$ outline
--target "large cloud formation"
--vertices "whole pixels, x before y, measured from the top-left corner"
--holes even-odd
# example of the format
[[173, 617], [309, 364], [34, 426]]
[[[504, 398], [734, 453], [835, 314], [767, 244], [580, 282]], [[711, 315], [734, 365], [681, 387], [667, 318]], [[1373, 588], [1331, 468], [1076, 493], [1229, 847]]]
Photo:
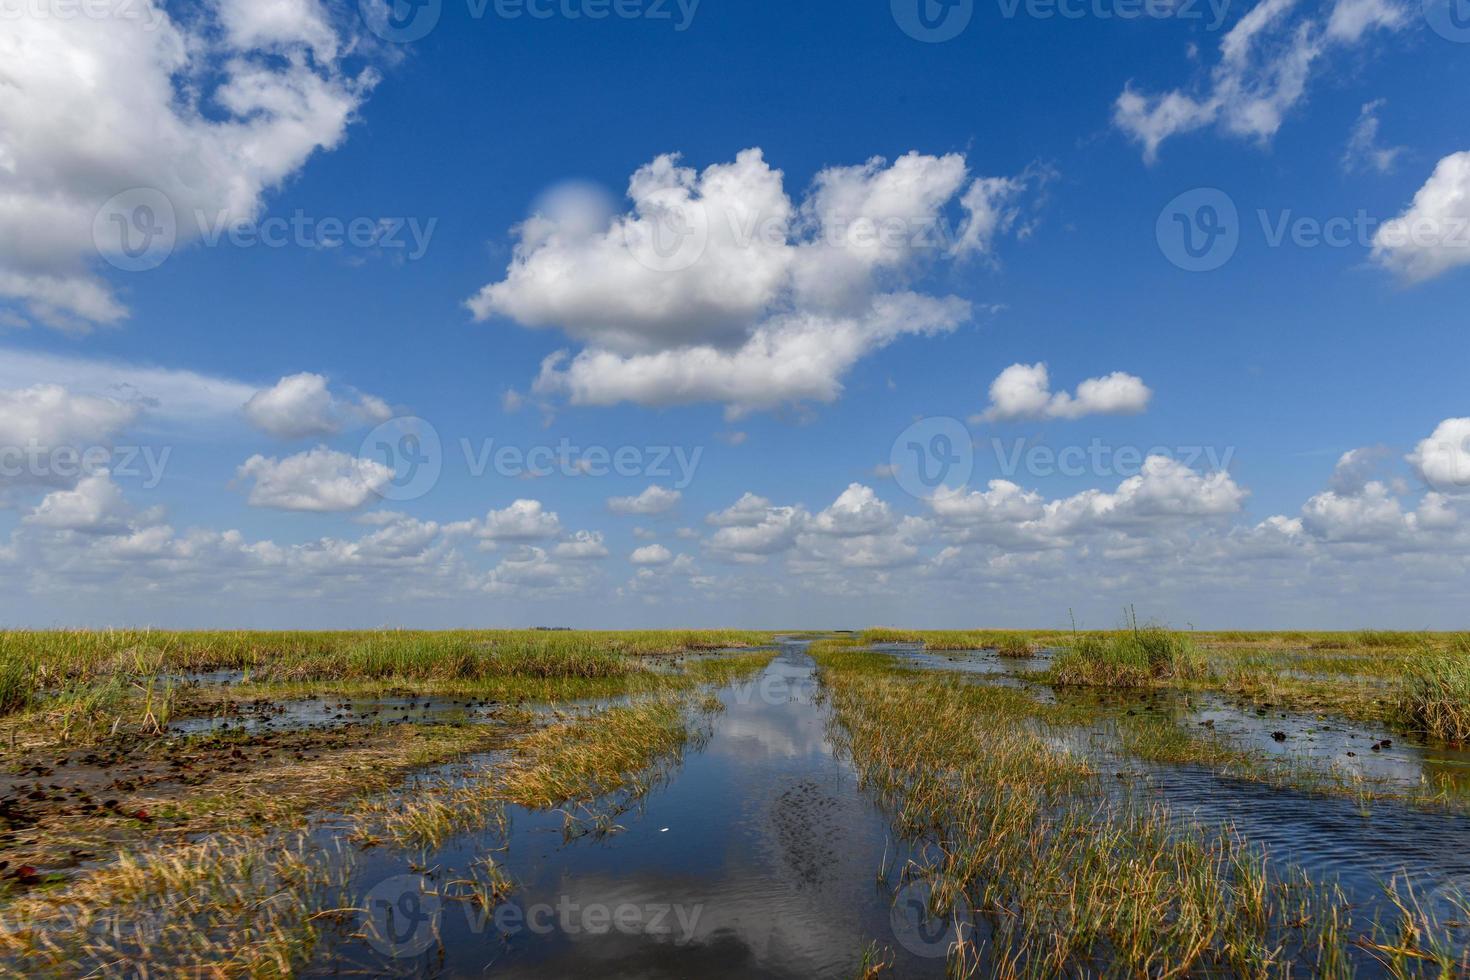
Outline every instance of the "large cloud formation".
[[[97, 275], [99, 250], [111, 256], [108, 219], [131, 220], [136, 201], [152, 203], [147, 222], [186, 244], [218, 221], [226, 225], [253, 219], [265, 194], [297, 170], [316, 150], [338, 145], [356, 108], [377, 77], [371, 69], [345, 70], [351, 42], [339, 36], [319, 0], [216, 0], [170, 13], [157, 0], [138, 0], [67, 15], [7, 17], [0, 38], [0, 299], [19, 304], [31, 318], [63, 329], [83, 330], [125, 318], [127, 310], [107, 281]], [[104, 212], [116, 195], [146, 187], [149, 196], [122, 201], [117, 215]]]
[[913, 292], [912, 283], [932, 262], [991, 255], [1000, 235], [1023, 227], [1026, 191], [1047, 178], [1040, 170], [1013, 178], [971, 177], [963, 156], [909, 153], [890, 163], [882, 159], [822, 171], [799, 206], [787, 195], [782, 172], [771, 167], [759, 149], [747, 149], [732, 161], [696, 171], [667, 154], [638, 169], [629, 182], [630, 212], [613, 215], [589, 193], [556, 194], [517, 230], [519, 240], [505, 277], [482, 288], [467, 304], [477, 320], [499, 315], [530, 328], [557, 328], [585, 346], [546, 358], [534, 390], [589, 405], [722, 402], [731, 416], [799, 400], [834, 401], [842, 391], [842, 378], [859, 359], [901, 337], [949, 332], [970, 316], [970, 305], [961, 299]]

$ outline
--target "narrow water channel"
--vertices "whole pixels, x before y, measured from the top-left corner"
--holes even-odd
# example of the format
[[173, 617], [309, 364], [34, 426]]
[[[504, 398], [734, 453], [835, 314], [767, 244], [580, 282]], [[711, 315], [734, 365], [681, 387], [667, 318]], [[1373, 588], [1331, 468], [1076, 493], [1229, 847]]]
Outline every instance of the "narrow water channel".
[[466, 906], [417, 895], [415, 870], [386, 853], [370, 861], [368, 903], [396, 913], [372, 946], [347, 957], [374, 971], [447, 976], [700, 976], [851, 977], [860, 969], [864, 947], [873, 940], [890, 947], [901, 975], [944, 975], [944, 942], [931, 942], [901, 925], [894, 937], [891, 891], [879, 886], [876, 875], [886, 853], [893, 857], [886, 816], [860, 791], [851, 764], [837, 755], [827, 737], [827, 710], [817, 699], [814, 666], [803, 641], [786, 641], [762, 675], [718, 691], [725, 710], [714, 716], [711, 734], [639, 807], [616, 818], [622, 830], [605, 837], [564, 840], [562, 815], [511, 808], [509, 838], [462, 837], [433, 855], [427, 868], [448, 879], [486, 849], [509, 845], [494, 857], [516, 882], [511, 898], [488, 924]]

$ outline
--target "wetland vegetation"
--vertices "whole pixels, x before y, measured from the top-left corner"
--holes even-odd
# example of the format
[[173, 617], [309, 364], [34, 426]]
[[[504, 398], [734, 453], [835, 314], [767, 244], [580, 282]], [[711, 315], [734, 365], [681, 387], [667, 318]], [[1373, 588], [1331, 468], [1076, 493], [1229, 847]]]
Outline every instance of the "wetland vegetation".
[[[1470, 975], [1470, 645], [1465, 634], [1200, 632], [1143, 624], [1106, 631], [866, 631], [845, 636], [738, 631], [507, 631], [302, 633], [0, 632], [0, 974], [277, 976], [345, 972], [457, 975], [600, 972], [903, 976]], [[544, 934], [501, 918], [568, 901], [690, 912], [685, 933], [560, 927]], [[435, 908], [424, 943], [385, 940], [399, 914]]]

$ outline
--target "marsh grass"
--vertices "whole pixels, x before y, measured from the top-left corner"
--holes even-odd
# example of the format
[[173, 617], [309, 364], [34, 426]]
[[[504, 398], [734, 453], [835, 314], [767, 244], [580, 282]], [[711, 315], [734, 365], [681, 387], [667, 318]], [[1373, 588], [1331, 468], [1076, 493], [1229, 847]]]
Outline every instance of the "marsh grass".
[[1134, 624], [1131, 629], [1110, 633], [1080, 634], [1056, 656], [1051, 672], [1052, 680], [1057, 684], [1114, 687], [1142, 687], [1161, 680], [1185, 680], [1204, 676], [1207, 663], [1187, 636], [1155, 625], [1141, 626]]
[[1030, 656], [1032, 650], [1046, 647], [1061, 641], [1065, 635], [1054, 631], [1011, 631], [980, 629], [972, 630], [907, 630], [888, 628], [864, 629], [857, 639], [866, 644], [893, 643], [917, 643], [930, 650], [996, 650], [1004, 655], [1006, 650], [1017, 651], [1023, 643], [1028, 652], [1008, 654], [1016, 656]]
[[1049, 737], [1068, 709], [1036, 702], [1024, 691], [979, 686], [889, 669], [886, 658], [845, 647], [818, 646], [814, 652], [834, 710], [833, 736], [857, 766], [862, 782], [894, 815], [895, 829], [912, 843], [914, 856], [898, 871], [902, 880], [926, 880], [932, 913], [953, 915], [967, 925], [949, 951], [950, 974], [965, 976], [981, 968], [1000, 976], [1121, 974], [1160, 976], [1220, 972], [1246, 976], [1278, 975], [1296, 968], [1328, 976], [1346, 973], [1347, 945], [1341, 918], [1343, 895], [1294, 873], [1275, 873], [1265, 855], [1226, 828], [1210, 830], [1175, 819], [1166, 809], [1110, 805], [1090, 762]]
[[[234, 632], [140, 631], [0, 631], [0, 743], [30, 749], [87, 743], [118, 732], [157, 733], [173, 718], [207, 713], [222, 703], [249, 697], [281, 698], [333, 691], [455, 693], [507, 701], [548, 701], [608, 697], [680, 686], [650, 670], [652, 659], [769, 644], [771, 634], [736, 630], [595, 631], [484, 630], [480, 631]], [[246, 683], [197, 688], [170, 683], [201, 671], [243, 671]], [[688, 664], [687, 676], [718, 678], [720, 657], [714, 666]]]
[[[334, 914], [355, 915], [347, 900], [356, 849], [344, 846], [351, 836], [359, 845], [384, 841], [428, 852], [460, 833], [479, 832], [505, 839], [507, 805], [560, 809], [568, 815], [569, 832], [611, 832], [616, 815], [660, 783], [688, 746], [702, 738], [702, 724], [721, 704], [700, 688], [757, 670], [774, 656], [770, 652], [714, 658], [685, 665], [686, 679], [629, 703], [559, 718], [541, 728], [526, 727], [515, 733], [449, 726], [405, 726], [380, 733], [389, 743], [294, 767], [289, 773], [296, 795], [275, 793], [269, 780], [253, 787], [244, 773], [209, 796], [188, 801], [229, 826], [237, 815], [288, 795], [250, 830], [212, 831], [190, 842], [171, 834], [155, 841], [119, 846], [115, 856], [58, 888], [0, 896], [0, 975], [293, 976], [310, 960]], [[444, 897], [468, 902], [487, 912], [513, 889], [513, 883], [491, 857], [483, 854], [462, 877], [448, 881]], [[281, 830], [281, 824], [326, 804], [332, 807], [318, 816], [326, 835]], [[472, 762], [462, 756], [470, 743], [487, 750], [498, 736], [498, 748]], [[431, 768], [403, 780], [403, 768]], [[368, 793], [351, 801], [342, 794]]]
[[[1445, 924], [1424, 915], [1407, 894], [1393, 920], [1352, 935], [1347, 897], [1336, 884], [1317, 882], [1301, 870], [1280, 864], [1225, 824], [1205, 827], [1161, 807], [1113, 802], [1096, 767], [1058, 738], [1057, 728], [1077, 721], [1072, 709], [1035, 700], [1021, 690], [967, 685], [959, 680], [891, 668], [891, 659], [844, 646], [818, 646], [814, 651], [833, 709], [833, 737], [856, 765], [861, 780], [894, 815], [894, 828], [909, 841], [911, 858], [879, 876], [880, 882], [927, 882], [931, 913], [960, 925], [948, 962], [951, 976], [1296, 976], [1352, 976], [1354, 949], [1378, 955], [1395, 976], [1411, 976], [1431, 963], [1447, 978], [1470, 965], [1470, 957]], [[1201, 749], [1182, 740], [1147, 734], [1159, 754], [1193, 758]], [[1216, 745], [1216, 764], [1243, 761], [1231, 748]]]
[[996, 654], [1003, 657], [1022, 658], [1030, 658], [1034, 653], [1031, 642], [1022, 634], [1013, 633], [1006, 634], [999, 638], [995, 646]]
[[298, 834], [290, 837], [216, 836], [197, 843], [158, 847], [126, 855], [61, 889], [26, 894], [0, 911], [0, 962], [8, 974], [35, 976], [128, 975], [288, 977], [307, 960], [320, 938], [318, 909], [341, 905], [351, 853], [325, 854]]
[[[228, 669], [244, 670], [260, 680], [348, 678], [471, 679], [502, 675], [557, 677], [616, 676], [635, 668], [629, 659], [768, 644], [771, 634], [739, 630], [565, 631], [518, 630], [287, 632], [185, 632], [138, 630], [0, 632], [0, 678], [12, 663], [28, 667], [33, 691], [114, 675], [138, 677]], [[22, 671], [13, 675], [23, 691], [27, 674]]]
[[1470, 659], [1430, 655], [1423, 658], [1405, 678], [1397, 698], [1396, 706], [1402, 724], [1412, 732], [1432, 738], [1457, 743], [1470, 742]]
[[354, 836], [363, 841], [386, 839], [398, 846], [431, 851], [459, 834], [498, 826], [502, 837], [508, 803], [532, 809], [562, 809], [568, 816], [569, 829], [580, 823], [595, 823], [599, 798], [622, 793], [610, 811], [656, 786], [663, 767], [677, 764], [686, 745], [696, 735], [693, 729], [699, 710], [708, 710], [702, 699], [664, 695], [559, 721], [521, 736], [505, 756], [478, 763], [469, 769], [416, 780], [401, 793], [373, 798], [356, 809]]

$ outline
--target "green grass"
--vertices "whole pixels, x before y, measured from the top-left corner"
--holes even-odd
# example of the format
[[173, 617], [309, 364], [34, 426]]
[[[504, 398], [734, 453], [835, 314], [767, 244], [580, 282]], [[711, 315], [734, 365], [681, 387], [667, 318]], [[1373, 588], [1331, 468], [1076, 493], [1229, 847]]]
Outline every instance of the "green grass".
[[1415, 733], [1447, 741], [1461, 743], [1470, 741], [1470, 660], [1462, 658], [1428, 656], [1405, 679], [1396, 704], [1402, 725]]
[[1035, 649], [1049, 646], [1061, 641], [1064, 635], [1053, 631], [1009, 631], [985, 629], [963, 630], [907, 630], [888, 628], [871, 628], [862, 631], [858, 638], [865, 643], [917, 643], [930, 650], [981, 650], [994, 649], [1006, 655], [1007, 650], [1016, 651], [1024, 644], [1027, 654], [1013, 653], [1008, 655], [1025, 656]]
[[[768, 645], [770, 633], [739, 630], [547, 631], [533, 630], [281, 632], [232, 631], [72, 630], [68, 631], [0, 631], [0, 742], [19, 749], [86, 743], [116, 732], [156, 732], [172, 717], [207, 712], [223, 698], [304, 696], [334, 688], [366, 690], [453, 691], [506, 700], [554, 700], [609, 696], [670, 686], [648, 671], [649, 658]], [[167, 678], [199, 671], [241, 670], [248, 682], [218, 689], [179, 688]]]
[[31, 669], [36, 690], [55, 687], [66, 682], [116, 675], [139, 676], [226, 669], [245, 670], [260, 679], [275, 680], [394, 676], [424, 679], [464, 679], [508, 673], [526, 676], [608, 676], [633, 670], [630, 658], [769, 644], [771, 634], [739, 630], [549, 631], [528, 630], [281, 632], [228, 631], [192, 632], [140, 630], [0, 631], [0, 664], [18, 663]]
[[999, 638], [995, 647], [997, 655], [1005, 657], [1026, 658], [1033, 656], [1033, 649], [1030, 641], [1023, 634], [1011, 633]]
[[864, 784], [894, 816], [896, 830], [916, 848], [907, 863], [880, 873], [894, 888], [912, 879], [927, 882], [931, 911], [969, 926], [949, 952], [949, 974], [964, 977], [978, 971], [1004, 976], [1143, 975], [1281, 976], [1292, 970], [1331, 976], [1345, 973], [1348, 943], [1341, 920], [1342, 894], [1269, 864], [1264, 854], [1228, 830], [1196, 826], [1160, 808], [1136, 809], [1101, 804], [1106, 797], [1090, 759], [1059, 746], [1053, 729], [1072, 720], [1062, 706], [1041, 704], [1023, 690], [966, 684], [959, 679], [891, 668], [888, 659], [838, 644], [813, 647], [835, 714], [834, 738], [853, 760]]
[[1058, 654], [1050, 672], [1051, 679], [1057, 684], [1114, 687], [1142, 687], [1161, 680], [1182, 680], [1204, 676], [1206, 662], [1187, 636], [1158, 626], [1135, 627], [1128, 630], [1109, 633], [1081, 634]]

